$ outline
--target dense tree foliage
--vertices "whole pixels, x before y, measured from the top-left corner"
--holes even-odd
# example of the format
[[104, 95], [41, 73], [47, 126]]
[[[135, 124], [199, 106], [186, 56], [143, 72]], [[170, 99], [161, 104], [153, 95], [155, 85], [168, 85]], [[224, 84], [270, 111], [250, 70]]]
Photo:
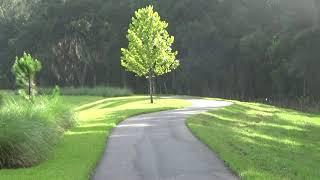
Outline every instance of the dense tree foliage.
[[105, 85], [128, 86], [138, 91], [145, 91], [145, 79], [136, 77], [132, 74], [122, 70], [120, 63], [121, 54], [120, 47], [127, 47], [126, 33], [134, 11], [149, 4], [153, 5], [156, 9], [170, 25], [168, 32], [176, 37], [175, 48], [180, 52], [178, 58], [182, 62], [177, 72], [156, 79], [157, 89], [163, 93], [180, 93], [196, 95], [206, 95], [246, 99], [268, 97], [278, 98], [299, 97], [318, 98], [320, 94], [320, 54], [318, 50], [320, 43], [319, 13], [320, 3], [316, 0], [197, 0], [163, 0], [159, 1], [151, 0], [126, 1], [112, 0], [15, 0], [10, 1], [0, 0], [0, 57], [1, 87], [13, 87], [13, 77], [9, 70], [13, 63], [14, 57], [24, 51], [28, 51], [43, 60], [43, 69], [40, 81], [40, 85], [82, 86]]
[[148, 6], [148, 7], [137, 10], [130, 24], [127, 37], [129, 44], [127, 49], [123, 48], [121, 49], [122, 53], [121, 64], [123, 66], [129, 71], [133, 72], [139, 76], [148, 78], [149, 84], [149, 90], [151, 103], [153, 103], [153, 91], [154, 78], [161, 75], [168, 73], [175, 69], [179, 66], [179, 62], [176, 58], [177, 52], [173, 52], [171, 47], [174, 41], [174, 37], [169, 35], [166, 29], [169, 24], [161, 20], [159, 14], [155, 12], [152, 6]]
[[22, 57], [20, 58], [16, 57], [15, 63], [14, 64], [12, 68], [12, 71], [15, 76], [17, 85], [24, 89], [23, 90], [24, 94], [26, 94], [30, 97], [35, 95], [36, 92], [35, 87], [36, 87], [35, 80], [35, 75], [40, 71], [42, 67], [40, 62], [36, 59], [33, 58], [30, 54], [24, 53]]

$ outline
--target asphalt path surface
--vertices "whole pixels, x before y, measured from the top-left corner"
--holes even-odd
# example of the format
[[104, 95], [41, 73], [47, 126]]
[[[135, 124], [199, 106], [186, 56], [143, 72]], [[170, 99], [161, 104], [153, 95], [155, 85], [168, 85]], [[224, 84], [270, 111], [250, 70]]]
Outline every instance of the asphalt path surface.
[[238, 179], [224, 164], [217, 155], [195, 137], [186, 126], [185, 122], [187, 117], [204, 112], [210, 109], [219, 108], [231, 105], [230, 102], [206, 100], [202, 99], [189, 99], [192, 103], [192, 107], [176, 110], [172, 110], [141, 115], [129, 118], [118, 125], [114, 130], [108, 141], [105, 153], [94, 174], [93, 180], [231, 180]]

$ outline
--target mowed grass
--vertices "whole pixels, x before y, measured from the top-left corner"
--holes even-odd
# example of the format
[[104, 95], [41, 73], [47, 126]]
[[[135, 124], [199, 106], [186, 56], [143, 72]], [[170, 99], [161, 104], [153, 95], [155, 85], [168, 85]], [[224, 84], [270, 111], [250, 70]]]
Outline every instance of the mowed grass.
[[294, 110], [283, 109], [261, 104], [236, 102], [231, 106], [222, 109], [214, 110], [198, 115], [193, 116], [188, 120], [187, 125], [195, 135], [205, 143], [225, 161], [227, 165], [243, 179], [259, 179], [278, 180], [295, 179], [300, 180], [304, 179], [309, 180], [320, 180], [320, 115], [302, 113]]
[[[94, 87], [76, 87], [78, 88], [70, 87], [63, 87], [59, 88], [60, 90], [61, 95], [68, 96], [94, 96], [111, 97], [115, 97], [132, 96], [133, 94], [132, 90], [127, 88], [114, 87], [102, 86], [98, 86]], [[52, 93], [53, 87], [49, 88], [39, 88], [39, 93], [42, 94], [46, 94], [50, 95]]]
[[157, 99], [154, 104], [150, 104], [148, 98], [143, 96], [138, 96], [103, 99], [99, 97], [94, 97], [78, 96], [74, 97], [65, 97], [66, 101], [76, 109], [79, 120], [78, 126], [72, 129], [65, 134], [61, 143], [57, 147], [48, 160], [35, 167], [23, 169], [0, 170], [0, 180], [33, 180], [37, 179], [54, 180], [88, 180], [92, 174], [104, 151], [107, 139], [114, 127], [120, 122], [130, 116], [157, 111], [184, 107], [190, 105], [190, 103], [184, 100], [170, 99]]

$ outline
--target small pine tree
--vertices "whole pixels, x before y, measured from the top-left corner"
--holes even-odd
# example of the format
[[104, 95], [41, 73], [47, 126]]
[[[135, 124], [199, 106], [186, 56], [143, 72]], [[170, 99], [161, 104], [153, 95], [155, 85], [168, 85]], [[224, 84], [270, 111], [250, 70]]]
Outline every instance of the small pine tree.
[[123, 67], [139, 76], [149, 78], [149, 86], [150, 98], [152, 104], [153, 102], [153, 82], [155, 77], [168, 73], [175, 69], [179, 66], [179, 61], [176, 59], [177, 51], [173, 51], [171, 47], [174, 41], [174, 37], [169, 35], [167, 31], [168, 23], [162, 21], [158, 13], [154, 11], [153, 6], [149, 6], [141, 9], [135, 12], [135, 17], [132, 18], [132, 22], [129, 27], [127, 38], [129, 42], [129, 45], [127, 49], [123, 48], [121, 49], [122, 53], [121, 63]]
[[21, 91], [21, 94], [27, 94], [30, 98], [36, 94], [36, 85], [34, 81], [35, 81], [35, 75], [40, 71], [42, 67], [41, 63], [37, 59], [33, 58], [30, 54], [24, 53], [22, 57], [20, 58], [16, 57], [16, 59], [14, 64], [12, 68], [12, 72], [13, 72], [16, 78], [16, 82], [18, 86], [19, 86], [24, 89]]

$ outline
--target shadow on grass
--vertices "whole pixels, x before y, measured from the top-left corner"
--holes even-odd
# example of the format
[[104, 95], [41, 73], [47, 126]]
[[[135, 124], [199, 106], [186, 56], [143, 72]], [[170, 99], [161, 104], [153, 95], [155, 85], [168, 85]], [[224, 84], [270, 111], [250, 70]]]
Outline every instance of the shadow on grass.
[[[146, 109], [143, 107], [135, 107], [135, 109], [121, 109], [120, 107], [129, 103], [134, 103], [145, 100], [147, 98], [130, 98], [122, 100], [103, 100], [103, 102], [95, 103], [95, 105], [91, 105], [81, 109], [82, 112], [99, 110], [104, 112], [104, 116], [86, 121], [81, 121], [78, 127], [72, 129], [67, 133], [66, 133], [63, 141], [58, 149], [59, 158], [54, 159], [61, 164], [65, 164], [65, 166], [60, 167], [56, 167], [55, 172], [60, 171], [67, 177], [71, 177], [75, 179], [88, 179], [88, 177], [83, 177], [81, 176], [91, 174], [104, 153], [106, 142], [112, 131], [115, 126], [122, 121], [131, 116], [163, 110], [171, 108], [170, 106], [166, 107], [157, 107]], [[79, 177], [74, 177], [74, 169], [82, 173], [78, 173]], [[64, 152], [59, 153], [59, 149]], [[77, 168], [73, 166], [77, 164]]]
[[83, 105], [77, 108], [76, 109], [77, 112], [83, 111], [93, 108], [102, 104], [105, 104], [108, 99], [104, 99], [91, 103]]
[[77, 112], [79, 112], [87, 110], [94, 108], [104, 109], [105, 108], [111, 108], [119, 106], [132, 102], [134, 102], [142, 100], [146, 100], [146, 98], [144, 97], [139, 97], [135, 98], [129, 97], [125, 99], [121, 99], [109, 98], [103, 99], [95, 102], [86, 104], [81, 106], [77, 108], [76, 109]]
[[[278, 109], [274, 107], [265, 105], [257, 107], [253, 104], [236, 104], [226, 108], [212, 111], [199, 115], [194, 116], [188, 121], [188, 125], [195, 134], [197, 136], [207, 144], [224, 159], [231, 168], [237, 172], [244, 178], [253, 179], [261, 177], [272, 179], [313, 179], [320, 177], [320, 173], [317, 168], [320, 162], [320, 145], [319, 141], [320, 137], [320, 133], [319, 119], [310, 119], [309, 114], [296, 112], [284, 109]], [[309, 121], [304, 120], [300, 118], [308, 118]], [[314, 115], [314, 117], [319, 118], [319, 116]]]
[[[238, 104], [217, 111], [212, 111], [210, 116], [221, 117], [238, 122], [242, 122], [244, 124], [252, 124], [254, 122], [258, 124], [267, 124], [274, 127], [278, 126], [289, 130], [291, 126], [294, 129], [300, 129], [304, 131], [311, 131], [313, 132], [319, 130], [320, 126], [312, 122], [316, 120], [314, 119], [309, 122], [304, 123], [303, 119], [307, 117], [307, 118], [314, 117], [318, 118], [318, 122], [320, 119], [319, 115], [308, 116], [309, 114], [283, 109], [283, 111], [277, 109], [271, 110], [265, 110], [253, 108], [250, 106], [246, 106]], [[297, 119], [283, 118], [283, 115], [287, 115], [291, 116]], [[271, 106], [267, 106], [267, 108]]]
[[[0, 179], [52, 179], [70, 180], [68, 179], [86, 180], [90, 179], [90, 176], [102, 156], [106, 146], [106, 142], [116, 124], [131, 116], [163, 110], [173, 109], [187, 105], [179, 101], [174, 100], [172, 101], [167, 101], [152, 105], [149, 104], [146, 97], [141, 96], [135, 97], [130, 97], [102, 99], [98, 97], [88, 98], [74, 97], [66, 98], [73, 108], [78, 104], [83, 105], [75, 109], [79, 117], [78, 126], [67, 131], [62, 139], [62, 140], [56, 147], [54, 151], [48, 158], [48, 160], [35, 167], [16, 170], [1, 170]], [[89, 104], [90, 99], [95, 102]], [[116, 103], [116, 101], [121, 101], [121, 103]]]

